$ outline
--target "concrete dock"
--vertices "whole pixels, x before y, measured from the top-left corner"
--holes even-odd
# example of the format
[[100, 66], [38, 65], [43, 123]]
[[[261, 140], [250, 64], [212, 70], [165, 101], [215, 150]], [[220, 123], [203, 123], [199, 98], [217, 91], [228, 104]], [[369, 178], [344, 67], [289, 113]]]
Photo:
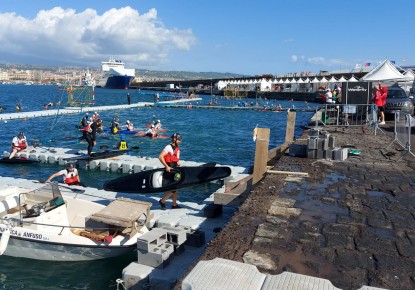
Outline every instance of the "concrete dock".
[[[372, 287], [387, 289], [415, 289], [415, 157], [404, 152], [402, 148], [393, 143], [393, 120], [375, 134], [363, 126], [347, 127], [322, 127], [336, 138], [336, 146], [353, 146], [361, 151], [360, 155], [350, 156], [343, 161], [297, 157], [287, 154], [272, 166], [274, 171], [308, 173], [308, 176], [269, 173], [252, 188], [247, 198], [226, 226], [208, 246], [199, 260], [179, 282], [174, 289], [210, 289], [199, 285], [222, 277], [220, 273], [213, 278], [198, 275], [209, 267], [208, 261], [224, 268], [230, 260], [236, 264], [228, 268], [227, 277], [231, 280], [238, 275], [237, 269], [245, 265], [254, 265], [263, 276], [250, 272], [259, 286], [251, 288], [244, 284], [239, 289], [331, 289], [332, 286], [342, 289], [368, 289]], [[270, 275], [277, 277], [286, 273], [295, 273], [298, 280], [305, 275], [310, 278], [319, 278], [321, 282], [306, 283], [290, 288], [286, 284], [269, 284]], [[412, 145], [414, 141], [414, 131], [412, 127]], [[301, 139], [307, 138], [307, 129]], [[216, 289], [225, 289], [221, 283]], [[332, 283], [327, 285], [322, 278]]]

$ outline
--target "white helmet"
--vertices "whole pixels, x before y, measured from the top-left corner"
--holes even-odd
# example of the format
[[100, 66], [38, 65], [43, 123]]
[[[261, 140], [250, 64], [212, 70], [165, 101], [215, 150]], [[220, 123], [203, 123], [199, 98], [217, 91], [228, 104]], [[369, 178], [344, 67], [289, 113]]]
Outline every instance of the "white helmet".
[[127, 119], [126, 124], [129, 124], [131, 122], [128, 120]]

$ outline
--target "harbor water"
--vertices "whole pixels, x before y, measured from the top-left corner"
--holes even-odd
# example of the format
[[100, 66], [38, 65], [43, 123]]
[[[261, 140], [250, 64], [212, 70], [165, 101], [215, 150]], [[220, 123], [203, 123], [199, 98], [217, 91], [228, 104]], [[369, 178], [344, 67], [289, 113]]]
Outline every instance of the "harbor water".
[[[253, 166], [255, 149], [255, 143], [252, 138], [252, 132], [255, 126], [271, 129], [270, 148], [280, 145], [285, 141], [286, 113], [267, 110], [253, 110], [182, 108], [175, 107], [167, 108], [157, 106], [120, 110], [99, 111], [105, 127], [109, 126], [113, 116], [117, 114], [122, 125], [128, 120], [132, 122], [137, 131], [146, 130], [146, 124], [159, 119], [167, 132], [160, 133], [169, 137], [153, 139], [131, 135], [125, 135], [128, 145], [140, 148], [129, 152], [133, 155], [156, 158], [164, 146], [169, 143], [170, 137], [174, 132], [179, 132], [183, 139], [181, 146], [181, 159], [186, 161], [205, 162], [215, 162], [222, 165], [242, 166], [248, 169]], [[122, 257], [88, 262], [49, 262], [0, 256], [0, 289], [116, 289], [116, 279], [121, 277], [123, 268], [136, 259], [136, 255], [132, 253]], [[81, 135], [77, 126], [85, 113], [3, 121], [0, 127], [0, 146], [1, 152], [10, 150], [11, 139], [20, 131], [25, 132], [30, 145], [35, 143], [45, 150], [56, 147], [86, 150], [88, 144], [83, 140], [78, 140]], [[66, 106], [67, 96], [65, 91], [59, 90], [57, 86], [14, 85], [0, 85], [0, 105], [3, 109], [2, 114], [15, 112], [16, 103], [21, 105], [23, 111], [36, 111], [43, 110], [46, 104], [60, 102], [62, 107]], [[131, 102], [153, 102], [155, 92], [135, 90], [112, 90], [97, 88], [95, 92], [95, 106], [106, 106], [127, 104], [127, 93], [131, 93]], [[38, 180], [45, 180], [53, 173], [63, 168], [57, 165], [45, 164], [26, 165], [2, 164], [0, 168], [0, 176], [7, 176]], [[242, 100], [200, 95], [201, 101], [195, 101], [192, 105], [207, 105], [211, 101], [217, 101], [217, 106], [236, 107], [246, 101], [253, 104], [257, 101], [259, 107], [274, 107], [280, 104], [284, 108], [298, 108], [315, 107], [319, 105], [301, 102], [254, 99]], [[201, 202], [215, 191], [218, 185], [212, 183], [180, 190], [179, 201]], [[81, 180], [86, 186], [102, 188], [104, 181], [123, 175], [122, 173], [80, 169]], [[114, 147], [119, 140], [119, 135], [99, 134], [94, 151], [99, 151], [102, 146]], [[301, 127], [307, 124], [314, 112], [301, 112], [297, 113], [295, 134], [297, 138], [301, 133]], [[160, 102], [169, 97], [161, 95]], [[141, 198], [138, 194], [132, 198]], [[49, 109], [58, 109], [54, 106]]]

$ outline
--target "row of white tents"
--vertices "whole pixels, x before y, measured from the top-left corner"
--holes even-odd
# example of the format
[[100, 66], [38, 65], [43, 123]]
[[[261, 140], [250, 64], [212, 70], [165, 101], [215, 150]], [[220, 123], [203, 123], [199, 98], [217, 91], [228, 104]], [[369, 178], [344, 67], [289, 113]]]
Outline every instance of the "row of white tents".
[[262, 91], [270, 90], [272, 86], [278, 85], [297, 84], [317, 84], [324, 85], [347, 82], [354, 82], [363, 81], [367, 82], [378, 81], [385, 81], [390, 80], [404, 82], [413, 82], [415, 78], [415, 74], [412, 70], [408, 70], [404, 73], [401, 73], [389, 60], [385, 60], [360, 79], [356, 79], [353, 75], [347, 79], [343, 76], [337, 79], [333, 75], [329, 79], [324, 76], [311, 78], [307, 77], [306, 78], [298, 77], [266, 79], [267, 78], [252, 79], [224, 80], [220, 80], [217, 84], [218, 89], [231, 88], [239, 86], [253, 86], [258, 87]]

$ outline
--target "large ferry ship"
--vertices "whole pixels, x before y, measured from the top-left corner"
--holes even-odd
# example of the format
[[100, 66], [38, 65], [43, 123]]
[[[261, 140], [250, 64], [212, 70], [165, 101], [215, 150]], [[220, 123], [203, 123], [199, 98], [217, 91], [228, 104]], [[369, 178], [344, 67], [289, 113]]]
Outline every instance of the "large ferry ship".
[[101, 62], [101, 75], [98, 81], [96, 86], [99, 87], [114, 89], [128, 89], [130, 83], [135, 76], [135, 69], [128, 69], [124, 68], [124, 63], [120, 60], [116, 60], [110, 57], [108, 61]]

